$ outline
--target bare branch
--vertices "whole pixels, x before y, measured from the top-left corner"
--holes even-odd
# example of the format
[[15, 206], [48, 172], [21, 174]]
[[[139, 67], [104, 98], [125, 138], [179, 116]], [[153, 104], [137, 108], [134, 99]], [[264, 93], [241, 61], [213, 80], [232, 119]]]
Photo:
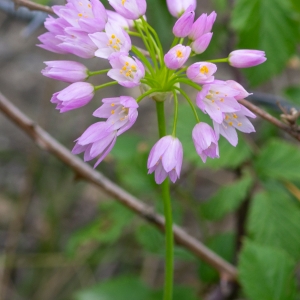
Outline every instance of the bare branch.
[[295, 128], [282, 122], [265, 111], [255, 105], [244, 99], [238, 101], [250, 110], [257, 115], [273, 124], [279, 128], [285, 131], [290, 135], [299, 141], [300, 141], [300, 132]]
[[[146, 205], [136, 198], [112, 182], [103, 175], [75, 156], [40, 127], [25, 115], [0, 93], [0, 110], [19, 127], [29, 135], [40, 148], [49, 152], [71, 168], [76, 174], [80, 178], [101, 188], [125, 206], [163, 231], [164, 231], [164, 217], [154, 212], [150, 206]], [[237, 271], [235, 267], [213, 252], [195, 238], [186, 233], [183, 229], [176, 225], [173, 225], [174, 238], [176, 243], [186, 248], [198, 257], [202, 259], [219, 271], [221, 277], [232, 281], [237, 280]]]
[[23, 6], [26, 7], [30, 10], [33, 10], [46, 12], [50, 14], [52, 14], [54, 13], [51, 7], [35, 3], [31, 1], [27, 0], [13, 0], [15, 4], [16, 10], [19, 6]]

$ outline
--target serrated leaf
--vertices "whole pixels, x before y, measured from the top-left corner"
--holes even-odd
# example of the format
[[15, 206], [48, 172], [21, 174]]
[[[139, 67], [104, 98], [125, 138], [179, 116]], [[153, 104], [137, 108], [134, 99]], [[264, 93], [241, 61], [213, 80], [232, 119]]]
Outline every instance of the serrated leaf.
[[295, 263], [287, 253], [270, 247], [262, 246], [250, 241], [246, 241], [240, 255], [238, 269], [240, 282], [246, 295], [249, 300], [295, 300], [296, 286], [294, 276], [294, 271]]
[[299, 237], [300, 227], [300, 205], [289, 196], [284, 190], [280, 188], [275, 183], [273, 184], [267, 185], [267, 191], [256, 195], [253, 200], [250, 207], [249, 218], [247, 224], [247, 230], [253, 239], [263, 245], [274, 246], [283, 249], [292, 257], [296, 259], [300, 259], [300, 241]]
[[[230, 232], [218, 234], [208, 240], [206, 244], [210, 249], [219, 255], [227, 261], [232, 262], [234, 258], [235, 248], [235, 242], [236, 238], [234, 233]], [[217, 271], [205, 262], [200, 261], [198, 271], [199, 276], [202, 281], [207, 283], [211, 283], [215, 282], [219, 280], [219, 275]]]
[[300, 180], [300, 174], [299, 170], [300, 164], [300, 151], [299, 147], [285, 141], [273, 139], [263, 148], [260, 154], [255, 162], [255, 168], [258, 175], [263, 179], [273, 178], [283, 180]]
[[215, 195], [210, 198], [207, 202], [203, 203], [200, 207], [200, 213], [205, 219], [210, 220], [217, 220], [222, 218], [222, 217], [238, 208], [241, 203], [245, 199], [248, 192], [253, 183], [253, 179], [247, 174], [241, 179], [229, 185], [220, 188]]
[[296, 47], [299, 37], [299, 26], [293, 18], [293, 11], [288, 0], [237, 0], [233, 11], [232, 20], [232, 27], [237, 31], [239, 40], [238, 44], [238, 48], [243, 49], [257, 49], [266, 51], [267, 61], [260, 66], [243, 70], [252, 85], [257, 85], [282, 71], [285, 67], [288, 60], [296, 51]]

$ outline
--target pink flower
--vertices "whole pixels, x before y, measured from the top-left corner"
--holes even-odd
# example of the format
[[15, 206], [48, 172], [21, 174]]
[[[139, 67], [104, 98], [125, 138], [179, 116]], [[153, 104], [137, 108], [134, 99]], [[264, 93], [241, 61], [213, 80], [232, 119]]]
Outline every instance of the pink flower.
[[141, 80], [145, 74], [145, 70], [143, 65], [138, 59], [130, 57], [122, 53], [111, 56], [110, 62], [112, 69], [106, 74], [111, 78], [117, 81], [121, 85], [125, 87], [131, 88], [139, 85]]
[[189, 38], [194, 41], [201, 37], [203, 35], [211, 31], [213, 25], [216, 19], [217, 14], [213, 11], [208, 17], [206, 13], [204, 14], [203, 14], [193, 23], [192, 28], [189, 34]]
[[195, 15], [194, 8], [193, 10], [192, 5], [188, 7], [188, 8], [184, 13], [176, 22], [173, 28], [173, 33], [176, 37], [180, 37], [183, 38], [189, 35], [190, 31], [191, 31]]
[[201, 122], [194, 127], [194, 128], [192, 132], [192, 136], [195, 147], [197, 152], [205, 164], [207, 157], [215, 158], [219, 158], [218, 138], [217, 137], [214, 131], [208, 124]]
[[247, 97], [253, 93], [248, 93], [239, 83], [233, 80], [227, 80], [226, 83], [228, 86], [238, 91], [240, 93], [235, 96], [234, 96], [236, 100], [240, 100]]
[[131, 97], [127, 96], [120, 96], [122, 97], [108, 98], [102, 99], [103, 105], [96, 110], [93, 115], [100, 118], [107, 118], [107, 130], [118, 130], [118, 136], [133, 126], [138, 116], [138, 110], [137, 112], [138, 105], [135, 99]]
[[129, 20], [128, 20], [116, 12], [115, 11], [107, 10], [106, 11], [108, 18], [108, 22], [110, 22], [110, 23], [118, 26], [124, 29], [129, 29]]
[[213, 33], [211, 32], [209, 32], [204, 34], [191, 43], [191, 45], [190, 45], [192, 49], [196, 54], [200, 54], [204, 52], [207, 48], [208, 47], [211, 40]]
[[188, 46], [184, 46], [180, 44], [178, 44], [169, 50], [167, 54], [165, 54], [164, 59], [164, 61], [166, 65], [169, 69], [174, 69], [174, 70], [179, 68], [182, 67], [189, 57], [191, 52], [191, 48]]
[[122, 16], [128, 19], [135, 20], [144, 15], [147, 7], [146, 0], [109, 0], [109, 3], [116, 11], [118, 13]]
[[217, 67], [215, 64], [207, 62], [197, 62], [188, 67], [187, 71], [186, 73], [188, 78], [197, 83], [201, 84], [210, 83], [214, 81], [214, 76], [211, 76], [217, 71]]
[[94, 87], [92, 84], [85, 82], [77, 82], [70, 85], [66, 88], [61, 91], [54, 94], [53, 95], [50, 101], [57, 104], [56, 109], [60, 110], [61, 113], [66, 112], [70, 110], [76, 109], [85, 105], [93, 98], [94, 94]]
[[67, 52], [83, 58], [91, 58], [95, 56], [94, 54], [97, 49], [96, 45], [93, 43], [89, 37], [86, 32], [85, 32], [80, 29], [70, 27], [65, 29], [66, 35], [61, 36], [59, 35], [56, 37], [61, 40], [61, 44], [59, 46], [61, 49]]
[[220, 134], [223, 136], [234, 146], [236, 146], [238, 142], [238, 136], [236, 130], [237, 129], [242, 132], [246, 133], [255, 132], [254, 127], [247, 117], [253, 118], [257, 117], [255, 115], [242, 105], [240, 105], [240, 110], [234, 113], [224, 113], [224, 119], [221, 124], [213, 121], [214, 129], [218, 138]]
[[98, 32], [103, 30], [108, 19], [105, 8], [102, 3], [98, 0], [79, 0], [68, 0], [67, 4], [63, 6], [53, 6], [54, 12], [61, 18], [67, 21], [72, 27], [81, 29], [83, 31], [90, 33]]
[[55, 34], [54, 34], [50, 32], [46, 32], [38, 37], [39, 41], [43, 44], [38, 44], [37, 46], [46, 50], [56, 53], [62, 54], [66, 54], [69, 52], [65, 50], [60, 48], [60, 46], [61, 40], [57, 39]]
[[45, 61], [47, 62], [43, 62], [48, 66], [46, 68], [41, 71], [44, 76], [57, 80], [59, 80], [72, 83], [85, 80], [88, 76], [88, 70], [83, 64], [73, 61]]
[[230, 65], [237, 68], [246, 68], [255, 66], [260, 64], [266, 61], [265, 53], [264, 51], [256, 50], [235, 50], [230, 53], [228, 59]]
[[121, 52], [127, 55], [131, 47], [131, 41], [129, 36], [125, 30], [121, 28], [118, 24], [114, 25], [108, 22], [105, 27], [105, 32], [99, 32], [88, 35], [91, 39], [98, 48], [95, 53], [95, 56], [107, 59], [112, 53]]
[[180, 177], [181, 165], [182, 167], [183, 152], [182, 145], [178, 138], [168, 135], [162, 138], [154, 145], [149, 154], [147, 166], [148, 170], [148, 174], [155, 172], [155, 180], [157, 184], [161, 184], [166, 178], [168, 176], [173, 183]]
[[98, 157], [98, 159], [95, 164], [94, 168], [106, 157], [111, 150], [115, 144], [117, 136], [117, 131], [112, 131], [107, 129], [107, 125], [106, 122], [97, 122], [88, 127], [84, 133], [76, 140], [76, 143], [72, 151], [73, 154], [78, 154], [84, 151], [84, 161], [88, 161]]
[[222, 123], [224, 118], [223, 113], [228, 113], [235, 112], [241, 109], [239, 104], [235, 98], [240, 92], [236, 90], [227, 85], [224, 81], [215, 81], [209, 84], [204, 84], [202, 90], [197, 94], [196, 101], [197, 106], [205, 113], [207, 113], [214, 121], [218, 123]]
[[186, 11], [189, 6], [191, 6], [191, 10], [195, 10], [196, 6], [196, 0], [167, 0], [167, 3], [168, 9], [171, 15], [178, 18], [179, 17]]

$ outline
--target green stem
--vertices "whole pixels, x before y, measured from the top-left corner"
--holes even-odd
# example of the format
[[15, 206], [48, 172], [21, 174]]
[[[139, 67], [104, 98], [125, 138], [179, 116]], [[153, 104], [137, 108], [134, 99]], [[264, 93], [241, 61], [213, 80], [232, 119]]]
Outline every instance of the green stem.
[[118, 84], [118, 83], [117, 81], [113, 81], [111, 82], [110, 82], [100, 85], [94, 87], [95, 91], [96, 91], [103, 88], [114, 85]]
[[88, 71], [88, 73], [87, 73], [89, 77], [92, 76], [103, 74], [108, 72], [110, 69], [103, 69], [105, 70], [92, 71]]
[[210, 62], [214, 63], [223, 62], [228, 63], [229, 59], [228, 61], [228, 57], [226, 58], [217, 59], [211, 60], [206, 60], [206, 62]]
[[161, 91], [160, 89], [154, 89], [156, 88], [152, 89], [151, 89], [139, 96], [136, 100], [137, 104], [138, 103], [144, 98], [153, 93]]
[[178, 116], [178, 99], [176, 91], [173, 90], [174, 100], [174, 121], [173, 125], [172, 136], [175, 137], [176, 135], [176, 128]]
[[[169, 179], [167, 178], [162, 184], [162, 195], [164, 204], [165, 226], [165, 241], [166, 247], [165, 251], [166, 255], [165, 260], [165, 272], [164, 295], [164, 300], [172, 300], [173, 288], [173, 267], [174, 263], [173, 261], [174, 251], [173, 249], [174, 245], [174, 241], [172, 223], [172, 210], [171, 205], [170, 192]], [[166, 135], [166, 122], [164, 112], [164, 102], [156, 102], [156, 106], [158, 122], [159, 132], [160, 138]]]
[[181, 89], [175, 86], [174, 85], [173, 89], [177, 90], [185, 97], [189, 104], [192, 109], [193, 112], [197, 121], [198, 124], [200, 121], [196, 110], [191, 100], [185, 92]]
[[172, 223], [172, 210], [171, 205], [170, 190], [169, 179], [167, 178], [162, 184], [162, 193], [164, 204], [165, 225], [166, 245], [165, 271], [164, 297], [163, 300], [172, 300], [173, 288], [173, 281], [174, 255], [174, 251], [173, 249], [174, 241]]
[[151, 64], [143, 54], [134, 46], [132, 46], [132, 52], [134, 52], [138, 57], [145, 65], [151, 73], [153, 76], [154, 72], [153, 68]]
[[132, 31], [126, 30], [127, 33], [132, 36], [140, 37], [141, 39], [141, 35], [139, 33]]

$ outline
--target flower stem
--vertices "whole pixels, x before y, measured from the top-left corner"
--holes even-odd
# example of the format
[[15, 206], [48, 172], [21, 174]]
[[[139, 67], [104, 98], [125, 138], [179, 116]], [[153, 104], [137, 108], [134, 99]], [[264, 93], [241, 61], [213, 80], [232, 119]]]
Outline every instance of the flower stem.
[[206, 60], [206, 62], [218, 63], [219, 62], [224, 62], [228, 63], [228, 57], [226, 58], [217, 59], [211, 60]]
[[[167, 178], [162, 184], [162, 194], [164, 205], [165, 227], [165, 243], [166, 247], [165, 252], [166, 256], [165, 257], [165, 272], [164, 295], [164, 300], [172, 300], [173, 288], [173, 279], [174, 251], [173, 249], [174, 245], [174, 241], [172, 225], [172, 210], [171, 205], [170, 192], [169, 179]], [[166, 135], [166, 124], [164, 112], [164, 102], [156, 102], [156, 106], [158, 122], [159, 132], [160, 138]]]
[[117, 81], [113, 81], [111, 82], [110, 82], [100, 85], [94, 87], [95, 91], [106, 87], [118, 84], [118, 82]]
[[92, 71], [88, 71], [88, 75], [89, 77], [92, 76], [98, 75], [106, 73], [110, 70], [112, 69], [103, 69], [105, 70]]

